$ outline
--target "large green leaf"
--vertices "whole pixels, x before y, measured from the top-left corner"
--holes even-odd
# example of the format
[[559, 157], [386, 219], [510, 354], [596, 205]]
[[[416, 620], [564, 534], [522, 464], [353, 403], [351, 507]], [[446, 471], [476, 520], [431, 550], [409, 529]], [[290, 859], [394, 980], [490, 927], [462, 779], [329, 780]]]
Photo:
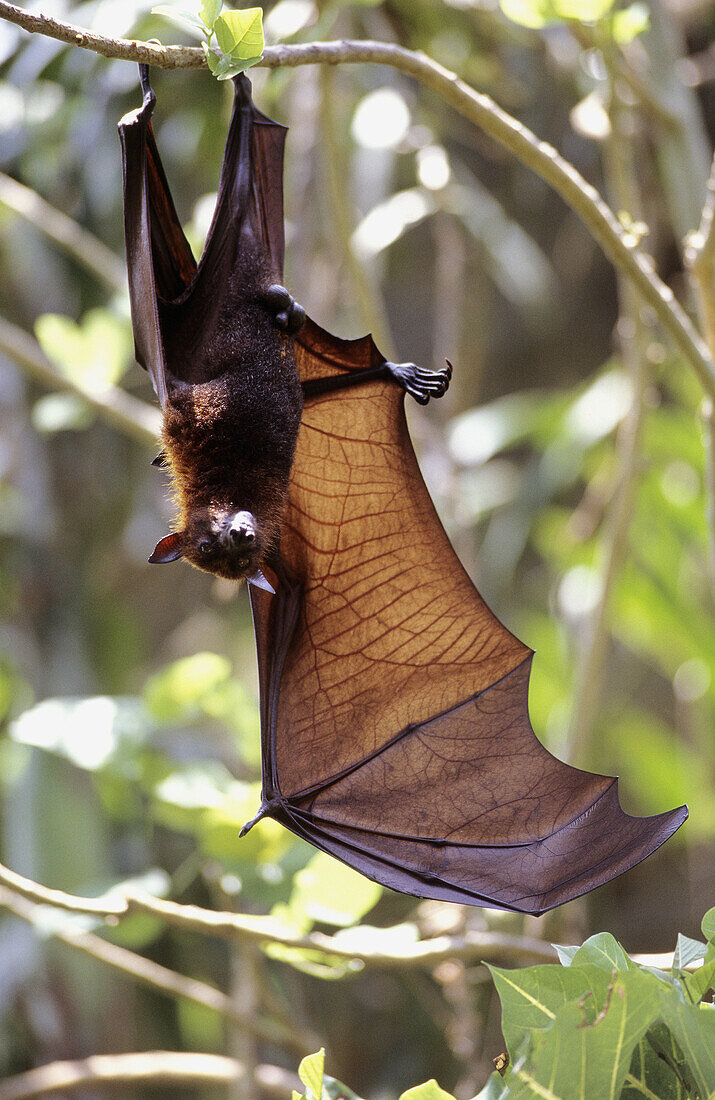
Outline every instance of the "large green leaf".
[[697, 1087], [701, 1092], [702, 1100], [708, 1100], [715, 1095], [715, 1011], [710, 1005], [696, 1006], [686, 1003], [668, 990], [663, 990], [660, 995], [660, 1016], [679, 1045]]
[[[639, 1041], [636, 1045], [621, 1095], [619, 1100], [671, 1100], [689, 1100], [686, 1088], [673, 1067], [677, 1057], [676, 1046], [665, 1026], [656, 1024]], [[661, 1051], [657, 1050], [653, 1040], [657, 1032], [660, 1040], [671, 1053], [671, 1060], [666, 1061]]]
[[[653, 994], [656, 979], [639, 971], [615, 972], [609, 983], [606, 972], [589, 967], [601, 980], [594, 980], [594, 996], [565, 1004], [557, 1010], [550, 1027], [533, 1032], [529, 1057], [522, 1065], [515, 1065], [512, 1076], [515, 1080], [508, 1095], [515, 1100], [537, 1097], [553, 1100], [615, 1100], [619, 1097], [636, 1047], [658, 1014], [658, 1003]], [[573, 965], [568, 972], [574, 973]]]
[[264, 45], [262, 18], [262, 9], [256, 7], [247, 9], [224, 11], [216, 18], [213, 27], [220, 48], [223, 54], [229, 56], [235, 60], [247, 60], [261, 57]]
[[525, 1040], [532, 1032], [549, 1029], [555, 1021], [558, 1010], [566, 1004], [587, 997], [594, 1003], [603, 1003], [609, 984], [609, 974], [594, 965], [567, 968], [550, 964], [545, 964], [519, 969], [505, 969], [489, 966], [502, 1004], [502, 1030], [513, 1064]]

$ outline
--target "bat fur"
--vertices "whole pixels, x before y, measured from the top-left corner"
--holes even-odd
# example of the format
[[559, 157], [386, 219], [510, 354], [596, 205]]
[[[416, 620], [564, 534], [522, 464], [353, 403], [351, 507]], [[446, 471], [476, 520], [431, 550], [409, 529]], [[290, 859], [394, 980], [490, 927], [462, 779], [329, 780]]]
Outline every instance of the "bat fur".
[[[201, 334], [202, 352], [196, 378], [171, 379], [164, 413], [163, 440], [179, 513], [171, 543], [172, 557], [180, 556], [200, 569], [234, 580], [254, 574], [276, 548], [302, 411], [302, 393], [294, 357], [292, 337], [281, 332], [264, 296], [271, 282], [269, 269], [257, 250], [244, 240], [241, 244], [241, 258], [227, 287], [223, 287], [214, 317], [206, 318]], [[172, 362], [173, 346], [191, 346], [190, 322], [180, 308], [164, 304], [162, 320], [168, 362]], [[239, 514], [243, 521], [244, 536], [231, 538], [231, 524]]]

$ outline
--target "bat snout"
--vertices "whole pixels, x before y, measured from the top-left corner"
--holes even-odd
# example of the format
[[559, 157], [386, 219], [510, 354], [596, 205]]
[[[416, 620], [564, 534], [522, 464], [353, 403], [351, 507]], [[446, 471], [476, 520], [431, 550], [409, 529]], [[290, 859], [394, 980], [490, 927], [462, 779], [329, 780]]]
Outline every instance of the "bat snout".
[[226, 549], [245, 552], [253, 549], [257, 542], [257, 525], [256, 520], [252, 513], [247, 511], [241, 511], [229, 517], [222, 530], [220, 540]]

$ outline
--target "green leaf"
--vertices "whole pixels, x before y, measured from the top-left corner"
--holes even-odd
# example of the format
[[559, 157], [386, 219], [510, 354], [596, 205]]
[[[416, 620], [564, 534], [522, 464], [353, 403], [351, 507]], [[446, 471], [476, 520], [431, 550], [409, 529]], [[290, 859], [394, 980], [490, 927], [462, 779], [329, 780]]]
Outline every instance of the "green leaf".
[[199, 12], [202, 23], [208, 30], [212, 30], [221, 11], [223, 0], [203, 0]]
[[557, 1012], [565, 1003], [577, 1001], [586, 996], [595, 996], [598, 1003], [604, 1001], [610, 978], [602, 969], [593, 966], [565, 967], [548, 964], [519, 969], [502, 969], [489, 965], [502, 1006], [502, 1030], [513, 1065], [524, 1042], [532, 1032], [547, 1029], [553, 1025]]
[[703, 934], [708, 941], [711, 942], [715, 941], [715, 906], [707, 911], [702, 920], [701, 927]]
[[697, 1087], [701, 1092], [704, 1098], [713, 1096], [715, 1089], [715, 1011], [708, 1006], [700, 1007], [686, 1003], [669, 991], [663, 990], [660, 996], [660, 1015], [680, 1047]]
[[217, 79], [224, 80], [232, 78], [256, 64], [262, 59], [262, 55], [245, 59], [237, 59], [226, 56], [222, 58], [214, 73]]
[[301, 1081], [306, 1087], [306, 1094], [307, 1100], [322, 1100], [322, 1090], [324, 1069], [325, 1051], [322, 1047], [317, 1053], [305, 1057], [300, 1064], [298, 1072]]
[[472, 1100], [505, 1100], [509, 1095], [509, 1086], [508, 1081], [495, 1071], [490, 1076], [485, 1086]]
[[152, 14], [158, 15], [169, 19], [188, 30], [196, 37], [203, 38], [206, 32], [204, 25], [192, 10], [181, 7], [174, 7], [170, 5], [159, 5], [151, 9]]
[[637, 1], [626, 8], [613, 13], [611, 20], [611, 30], [614, 40], [621, 45], [625, 45], [631, 42], [638, 36], [643, 33], [649, 28], [650, 20], [648, 8], [645, 4]]
[[572, 966], [579, 966], [587, 964], [597, 966], [610, 974], [614, 970], [629, 970], [632, 965], [627, 955], [621, 946], [609, 932], [592, 935], [575, 953], [572, 960]]
[[673, 966], [673, 970], [683, 970], [693, 961], [704, 958], [707, 950], [707, 945], [699, 941], [694, 940], [679, 933], [674, 954]]
[[222, 12], [214, 22], [214, 31], [222, 53], [229, 56], [235, 61], [243, 60], [248, 61], [261, 57], [264, 45], [261, 7]]
[[680, 973], [680, 980], [692, 1002], [696, 1004], [704, 998], [709, 989], [715, 988], [715, 958], [705, 961], [704, 965], [691, 973]]
[[361, 1100], [354, 1092], [341, 1082], [325, 1074], [323, 1080], [323, 1100]]
[[667, 1061], [656, 1048], [653, 1040], [656, 1032], [660, 1033], [664, 1045], [672, 1051], [673, 1060], [677, 1059], [674, 1042], [666, 1027], [656, 1024], [640, 1039], [635, 1048], [620, 1100], [667, 1100], [688, 1100], [688, 1094], [672, 1065], [671, 1060]]
[[578, 945], [564, 945], [552, 944], [552, 945], [556, 951], [562, 966], [570, 966], [573, 959], [579, 949]]
[[[538, 1096], [558, 1100], [571, 1100], [576, 1097], [616, 1100], [619, 1096], [631, 1063], [634, 1049], [658, 1014], [658, 1000], [654, 995], [655, 978], [636, 970], [615, 972], [609, 983], [605, 972], [592, 967], [579, 969], [582, 974], [588, 969], [594, 977], [594, 996], [581, 998], [578, 1003], [567, 1003], [558, 1009], [550, 1026], [533, 1034], [529, 1058], [513, 1067], [509, 1100], [522, 1100]], [[564, 973], [574, 973], [573, 966]]]
[[432, 1079], [424, 1083], [409, 1089], [401, 1094], [399, 1100], [454, 1100], [453, 1096], [445, 1091], [437, 1084], [436, 1080]]

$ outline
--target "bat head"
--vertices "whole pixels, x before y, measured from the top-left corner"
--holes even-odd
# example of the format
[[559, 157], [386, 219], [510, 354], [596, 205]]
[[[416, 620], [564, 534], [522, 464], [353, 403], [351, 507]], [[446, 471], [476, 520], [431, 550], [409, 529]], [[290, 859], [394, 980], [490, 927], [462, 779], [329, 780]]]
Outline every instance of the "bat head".
[[182, 558], [199, 569], [230, 580], [251, 578], [260, 572], [260, 565], [266, 548], [259, 521], [251, 511], [234, 511], [224, 508], [208, 507], [193, 511], [184, 529], [165, 536], [158, 543], [149, 559], [150, 563], [166, 563]]

